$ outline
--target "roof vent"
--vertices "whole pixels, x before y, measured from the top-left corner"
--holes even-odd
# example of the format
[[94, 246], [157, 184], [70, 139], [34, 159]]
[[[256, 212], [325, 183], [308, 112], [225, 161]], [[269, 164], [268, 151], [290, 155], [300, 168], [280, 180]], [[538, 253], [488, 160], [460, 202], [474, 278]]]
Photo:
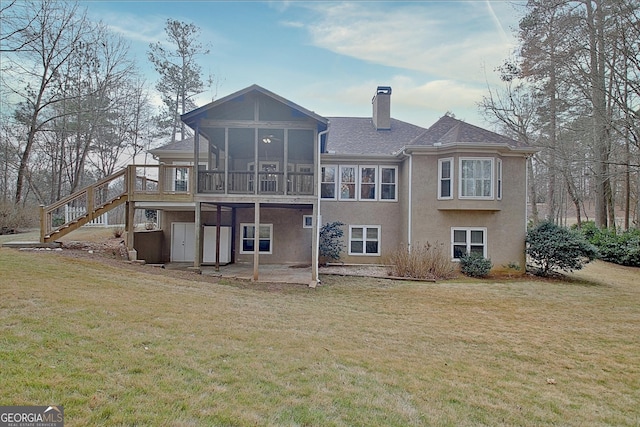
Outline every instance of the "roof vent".
[[377, 131], [378, 130], [388, 130], [391, 128], [390, 117], [390, 98], [392, 91], [391, 86], [378, 86], [375, 95], [372, 100], [373, 108], [373, 123]]

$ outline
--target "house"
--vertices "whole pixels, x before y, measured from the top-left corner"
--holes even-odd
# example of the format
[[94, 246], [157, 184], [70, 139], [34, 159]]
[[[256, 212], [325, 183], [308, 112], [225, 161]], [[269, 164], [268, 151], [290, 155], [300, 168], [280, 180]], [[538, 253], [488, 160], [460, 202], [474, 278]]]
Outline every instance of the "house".
[[[317, 281], [318, 240], [320, 224], [339, 221], [345, 224], [345, 250], [341, 261], [360, 264], [380, 264], [385, 255], [399, 248], [441, 242], [455, 261], [468, 252], [478, 252], [493, 260], [494, 268], [515, 264], [524, 265], [526, 222], [526, 160], [535, 150], [503, 136], [445, 115], [428, 129], [391, 118], [392, 88], [380, 85], [372, 98], [372, 117], [323, 117], [255, 84], [181, 116], [196, 136], [149, 151], [160, 165], [133, 165], [128, 168], [126, 199], [131, 224], [135, 209], [159, 210], [161, 236], [151, 244], [129, 238], [128, 248], [158, 246], [156, 256], [164, 262], [192, 262], [196, 269], [205, 264], [252, 263], [256, 281], [261, 264], [312, 264], [311, 282]], [[155, 170], [155, 178], [146, 178], [149, 169]]]

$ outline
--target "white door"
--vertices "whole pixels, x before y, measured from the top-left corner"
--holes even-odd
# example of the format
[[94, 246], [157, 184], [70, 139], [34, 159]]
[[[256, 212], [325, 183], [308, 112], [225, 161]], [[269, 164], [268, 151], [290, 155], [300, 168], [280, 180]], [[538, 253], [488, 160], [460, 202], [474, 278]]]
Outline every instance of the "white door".
[[193, 262], [195, 258], [195, 251], [194, 247], [195, 243], [195, 223], [172, 223], [171, 248], [171, 262]]
[[[216, 226], [204, 226], [203, 259], [203, 263], [208, 264], [216, 262]], [[231, 260], [231, 227], [223, 226], [220, 229], [220, 263], [225, 264], [229, 263]]]

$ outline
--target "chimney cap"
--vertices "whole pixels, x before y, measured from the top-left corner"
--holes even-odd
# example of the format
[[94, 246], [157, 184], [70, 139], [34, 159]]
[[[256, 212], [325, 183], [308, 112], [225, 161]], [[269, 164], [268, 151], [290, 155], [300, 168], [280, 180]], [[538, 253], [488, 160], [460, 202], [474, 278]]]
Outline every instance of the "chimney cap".
[[378, 86], [377, 89], [376, 94], [384, 94], [391, 95], [392, 91], [392, 88], [389, 86]]

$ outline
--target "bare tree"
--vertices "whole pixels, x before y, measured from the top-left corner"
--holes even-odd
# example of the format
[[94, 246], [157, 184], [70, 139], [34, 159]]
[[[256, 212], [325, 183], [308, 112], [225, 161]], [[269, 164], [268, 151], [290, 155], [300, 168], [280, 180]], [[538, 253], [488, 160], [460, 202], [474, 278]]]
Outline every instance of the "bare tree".
[[[19, 204], [22, 198], [32, 150], [36, 141], [36, 137], [54, 117], [48, 112], [51, 107], [63, 101], [67, 95], [55, 90], [54, 86], [57, 76], [73, 55], [77, 47], [89, 29], [86, 16], [78, 7], [77, 3], [70, 3], [51, 0], [25, 2], [25, 10], [35, 12], [35, 17], [28, 29], [17, 33], [18, 44], [24, 43], [24, 48], [18, 59], [10, 59], [12, 69], [11, 73], [3, 72], [3, 84], [16, 96], [23, 99], [15, 117], [26, 126], [25, 144], [21, 153], [17, 172], [14, 203]], [[7, 80], [13, 80], [11, 85]]]

